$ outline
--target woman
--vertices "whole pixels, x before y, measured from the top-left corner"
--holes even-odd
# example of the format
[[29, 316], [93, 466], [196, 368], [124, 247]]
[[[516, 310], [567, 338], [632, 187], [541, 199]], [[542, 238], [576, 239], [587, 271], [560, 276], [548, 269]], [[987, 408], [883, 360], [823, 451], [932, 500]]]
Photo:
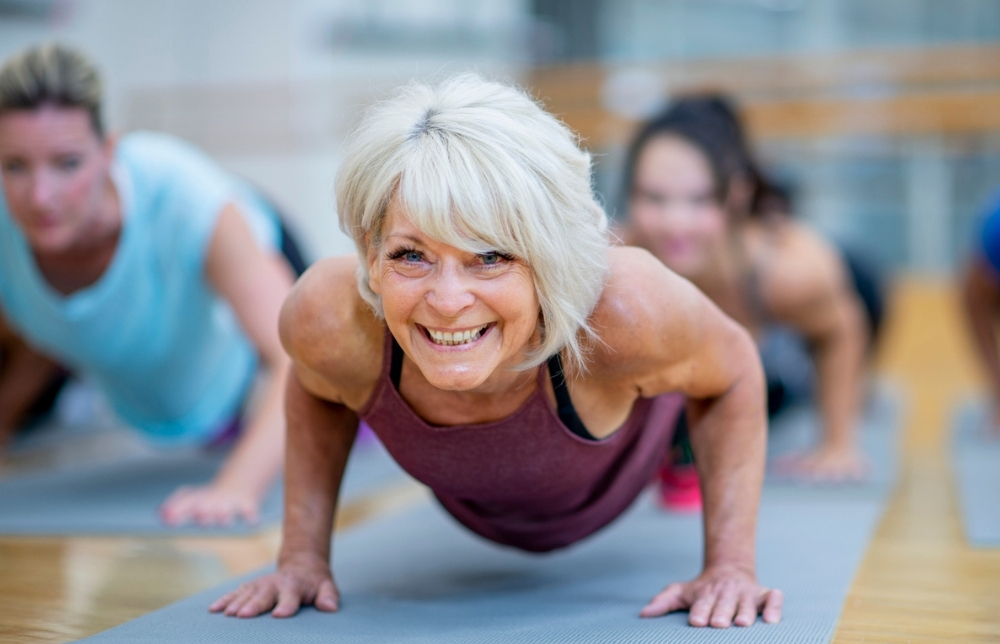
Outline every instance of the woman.
[[[780, 619], [781, 594], [758, 586], [754, 577], [754, 527], [763, 470], [765, 427], [762, 372], [750, 337], [694, 289], [643, 250], [609, 247], [606, 217], [590, 190], [590, 158], [576, 146], [568, 130], [517, 89], [461, 75], [433, 88], [415, 84], [372, 111], [350, 141], [337, 186], [340, 227], [355, 239], [359, 257], [321, 261], [302, 278], [283, 308], [280, 333], [293, 362], [286, 399], [288, 434], [284, 539], [277, 572], [254, 581], [216, 601], [210, 609], [245, 618], [271, 610], [274, 616], [292, 616], [303, 602], [333, 612], [340, 601], [330, 568], [330, 536], [340, 480], [360, 419], [367, 422], [401, 466], [433, 490], [443, 507], [469, 529], [494, 542], [538, 552], [564, 547], [598, 530], [619, 515], [644, 488], [668, 449], [673, 424], [685, 396], [705, 491], [705, 569], [696, 580], [667, 587], [641, 611], [647, 617], [690, 608], [690, 623], [699, 626], [751, 625], [760, 610], [768, 622]], [[651, 282], [665, 285], [652, 294], [641, 287]]]
[[788, 327], [804, 340], [815, 368], [818, 401], [824, 432], [816, 448], [782, 463], [788, 472], [808, 479], [839, 480], [862, 478], [867, 468], [857, 435], [865, 358], [881, 317], [881, 304], [876, 283], [854, 268], [836, 248], [774, 207], [786, 200], [767, 184], [750, 154], [734, 111], [718, 96], [682, 99], [641, 130], [630, 148], [627, 170], [628, 220], [622, 238], [651, 251], [670, 268], [690, 280], [731, 317], [746, 327], [759, 342], [768, 382], [770, 412], [785, 407], [810, 377], [808, 363], [804, 371], [787, 343], [771, 342], [774, 327]]
[[990, 428], [994, 434], [1000, 435], [1000, 351], [998, 347], [996, 326], [1000, 304], [1000, 197], [994, 197], [987, 208], [978, 232], [978, 242], [961, 281], [964, 309], [977, 355], [986, 372], [991, 408]]
[[[293, 273], [281, 252], [281, 229], [273, 210], [245, 185], [230, 177], [200, 152], [170, 136], [139, 132], [118, 139], [105, 133], [101, 119], [101, 84], [95, 68], [82, 55], [58, 45], [31, 48], [9, 59], [0, 70], [0, 167], [4, 198], [0, 206], [0, 312], [10, 330], [35, 352], [3, 372], [0, 394], [23, 385], [28, 374], [52, 373], [54, 361], [95, 380], [119, 416], [155, 441], [166, 445], [224, 443], [239, 435], [230, 454], [210, 484], [179, 489], [161, 507], [167, 523], [226, 524], [238, 518], [255, 521], [261, 499], [281, 469], [283, 442], [282, 394], [288, 364], [277, 333], [278, 312], [293, 282]], [[244, 410], [258, 372], [265, 376], [253, 413]]]

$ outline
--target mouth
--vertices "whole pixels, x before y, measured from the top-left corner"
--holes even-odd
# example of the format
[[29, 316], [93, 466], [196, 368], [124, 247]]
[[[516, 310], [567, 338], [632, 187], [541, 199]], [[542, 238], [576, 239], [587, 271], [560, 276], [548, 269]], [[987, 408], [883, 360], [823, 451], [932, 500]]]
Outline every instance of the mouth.
[[469, 329], [454, 331], [444, 331], [436, 330], [425, 327], [420, 327], [431, 343], [440, 346], [456, 346], [472, 344], [482, 337], [495, 323], [489, 323], [478, 327]]

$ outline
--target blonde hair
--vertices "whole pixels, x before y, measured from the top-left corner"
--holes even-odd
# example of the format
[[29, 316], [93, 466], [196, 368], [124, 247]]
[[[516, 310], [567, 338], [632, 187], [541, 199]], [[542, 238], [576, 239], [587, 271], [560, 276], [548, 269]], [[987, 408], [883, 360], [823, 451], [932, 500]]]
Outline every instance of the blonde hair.
[[579, 148], [570, 130], [519, 89], [464, 73], [432, 86], [415, 82], [400, 89], [394, 97], [372, 108], [347, 143], [346, 156], [337, 179], [337, 206], [342, 230], [354, 239], [360, 258], [357, 283], [364, 299], [382, 316], [381, 299], [370, 289], [367, 265], [368, 241], [378, 250], [388, 204], [395, 198], [412, 223], [434, 239], [472, 253], [495, 251], [514, 255], [530, 267], [540, 305], [541, 342], [522, 367], [528, 370], [564, 348], [571, 369], [585, 370], [585, 337], [597, 337], [587, 321], [598, 301], [608, 273], [609, 220], [591, 190], [591, 156]]
[[88, 112], [93, 129], [99, 137], [103, 137], [104, 131], [101, 113], [102, 83], [96, 68], [82, 53], [59, 44], [46, 44], [27, 48], [9, 58], [0, 69], [0, 113], [9, 110], [23, 109], [32, 110], [48, 105], [84, 109]]

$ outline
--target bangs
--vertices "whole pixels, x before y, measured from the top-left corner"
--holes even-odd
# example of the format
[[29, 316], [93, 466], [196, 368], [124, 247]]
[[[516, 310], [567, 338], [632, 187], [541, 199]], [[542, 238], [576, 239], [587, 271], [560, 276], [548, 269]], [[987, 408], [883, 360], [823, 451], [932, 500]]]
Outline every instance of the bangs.
[[[530, 254], [524, 233], [523, 213], [532, 211], [530, 204], [523, 203], [524, 191], [512, 190], [511, 186], [520, 184], [525, 178], [508, 154], [501, 150], [463, 145], [461, 140], [436, 136], [430, 133], [421, 136], [409, 150], [401, 164], [405, 169], [399, 178], [396, 197], [402, 210], [416, 227], [433, 239], [471, 253], [498, 251], [525, 260]], [[523, 176], [509, 176], [512, 171]]]

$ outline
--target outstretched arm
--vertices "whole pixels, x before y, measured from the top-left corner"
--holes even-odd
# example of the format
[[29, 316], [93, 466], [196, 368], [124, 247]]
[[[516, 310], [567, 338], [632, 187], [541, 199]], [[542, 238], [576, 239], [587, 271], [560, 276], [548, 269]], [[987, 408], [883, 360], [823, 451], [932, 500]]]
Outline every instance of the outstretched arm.
[[289, 360], [282, 348], [278, 332], [278, 319], [282, 304], [293, 284], [292, 272], [282, 257], [264, 250], [257, 244], [237, 207], [231, 204], [223, 208], [210, 241], [205, 270], [209, 283], [232, 307], [244, 331], [254, 344], [266, 373], [262, 395], [233, 450], [211, 483], [207, 486], [181, 488], [166, 501], [161, 510], [164, 520], [174, 525], [194, 520], [202, 524], [227, 524], [240, 515], [249, 522], [256, 522], [260, 501], [278, 474], [283, 460], [284, 440], [283, 398]]
[[305, 388], [294, 372], [289, 378], [285, 404], [288, 421], [287, 462], [285, 477], [285, 509], [282, 546], [279, 555], [277, 572], [247, 583], [213, 603], [210, 610], [231, 616], [252, 617], [271, 610], [274, 617], [293, 616], [302, 604], [312, 604], [322, 611], [337, 611], [339, 598], [330, 567], [331, 533], [342, 476], [358, 427], [358, 417], [347, 407], [318, 398]]
[[[755, 540], [757, 512], [764, 471], [767, 420], [765, 411], [763, 374], [756, 348], [749, 334], [729, 318], [695, 288], [644, 253], [637, 256], [618, 290], [635, 293], [627, 307], [611, 306], [630, 311], [631, 322], [624, 340], [616, 339], [615, 348], [644, 372], [637, 384], [644, 397], [677, 390], [687, 395], [691, 440], [703, 495], [704, 549], [703, 573], [690, 582], [672, 584], [654, 598], [640, 613], [648, 618], [687, 608], [691, 625], [727, 628], [732, 624], [748, 626], [761, 611], [766, 622], [780, 621], [782, 593], [757, 585], [755, 574]], [[635, 284], [657, 284], [656, 292], [636, 292]]]
[[31, 348], [8, 327], [0, 314], [0, 452], [11, 437], [33, 404], [47, 387], [60, 372], [59, 365]]
[[819, 444], [810, 452], [788, 458], [781, 464], [789, 473], [809, 479], [830, 480], [858, 479], [864, 476], [867, 465], [858, 440], [858, 419], [861, 413], [866, 352], [869, 340], [863, 307], [849, 280], [846, 269], [837, 253], [822, 240], [800, 233], [782, 263], [771, 271], [768, 295], [775, 317], [796, 329], [808, 342], [817, 377], [817, 395], [823, 430]]
[[1000, 360], [996, 332], [996, 324], [1000, 307], [1000, 279], [984, 260], [978, 258], [968, 267], [962, 283], [963, 304], [977, 355], [986, 370], [994, 407], [994, 430], [1000, 430], [1000, 373]]

